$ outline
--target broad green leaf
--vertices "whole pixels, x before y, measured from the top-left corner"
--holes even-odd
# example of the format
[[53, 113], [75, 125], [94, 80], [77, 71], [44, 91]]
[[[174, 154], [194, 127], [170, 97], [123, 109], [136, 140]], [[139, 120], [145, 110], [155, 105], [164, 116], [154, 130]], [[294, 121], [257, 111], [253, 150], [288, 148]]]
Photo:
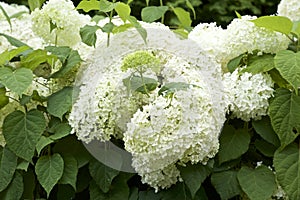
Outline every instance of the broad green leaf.
[[245, 58], [246, 55], [245, 54], [241, 54], [241, 55], [235, 58], [234, 58], [228, 62], [227, 67], [229, 72], [231, 73], [237, 69], [237, 68], [241, 66], [241, 62], [243, 58]]
[[125, 31], [128, 30], [128, 29], [133, 27], [133, 25], [131, 24], [125, 24], [118, 26], [114, 26], [112, 32], [114, 34], [120, 33]]
[[180, 37], [180, 38], [185, 39], [189, 38], [188, 37], [189, 32], [186, 30], [182, 28], [177, 28], [179, 29], [171, 30], [176, 34]]
[[146, 22], [153, 22], [159, 19], [164, 16], [164, 15], [167, 11], [168, 10], [168, 6], [150, 6], [143, 8], [141, 14], [142, 20]]
[[30, 162], [34, 154], [35, 148], [38, 141], [44, 131], [46, 127], [46, 121], [43, 113], [37, 110], [31, 110], [28, 112], [24, 113], [20, 111], [15, 111], [9, 114], [5, 119], [3, 125], [3, 134], [5, 138], [8, 148], [14, 152], [18, 156]]
[[147, 44], [147, 33], [146, 29], [144, 29], [134, 16], [129, 16], [127, 19], [138, 32], [142, 38], [145, 44]]
[[189, 28], [191, 26], [192, 22], [191, 18], [190, 17], [190, 13], [186, 11], [183, 8], [179, 7], [175, 7], [177, 8], [172, 8], [180, 23], [180, 27], [181, 26], [184, 28]]
[[24, 160], [19, 163], [18, 164], [16, 169], [27, 171], [30, 163], [27, 161]]
[[254, 144], [255, 144], [256, 149], [261, 152], [264, 156], [271, 157], [273, 157], [275, 152], [277, 148], [272, 144], [269, 143], [264, 140], [260, 139], [256, 139]]
[[178, 183], [167, 190], [162, 190], [164, 191], [160, 192], [161, 200], [188, 200], [192, 199], [189, 194], [186, 190], [186, 188], [184, 184], [179, 182], [180, 183]]
[[86, 12], [88, 12], [92, 10], [100, 10], [100, 2], [97, 0], [84, 0], [80, 1], [80, 2], [76, 8], [77, 9], [81, 9]]
[[116, 8], [117, 3], [114, 3], [107, 0], [100, 0], [99, 7], [100, 5], [100, 11], [103, 12], [109, 12]]
[[291, 32], [297, 35], [299, 39], [300, 35], [300, 21], [295, 21], [297, 22], [293, 22], [293, 27]]
[[110, 22], [106, 23], [103, 27], [100, 27], [103, 32], [106, 33], [111, 33], [113, 30], [115, 26], [112, 22]]
[[0, 5], [0, 9], [4, 16], [5, 16], [6, 20], [8, 23], [10, 27], [11, 32], [12, 30], [12, 26], [10, 18], [4, 8]]
[[238, 182], [237, 177], [237, 171], [229, 170], [227, 171], [225, 171], [217, 173], [213, 173], [211, 177], [211, 182], [214, 187], [220, 196], [222, 200], [226, 200], [235, 197], [233, 196], [241, 195], [242, 193], [242, 191]]
[[5, 147], [4, 147], [1, 159], [0, 168], [0, 191], [3, 191], [9, 184], [13, 178], [17, 165], [17, 156], [7, 148]]
[[48, 198], [52, 189], [58, 182], [61, 177], [62, 177], [64, 169], [64, 161], [60, 154], [56, 153], [50, 156], [43, 156], [39, 158], [36, 164], [35, 169], [36, 174], [39, 182], [45, 190], [47, 193]]
[[196, 20], [196, 14], [195, 10], [193, 6], [189, 0], [186, 0], [186, 4], [188, 8], [192, 10], [193, 15], [193, 19]]
[[120, 172], [116, 170], [109, 167], [94, 159], [90, 161], [89, 168], [90, 173], [93, 179], [101, 189], [104, 193], [106, 193], [108, 192], [111, 185], [112, 181], [119, 173]]
[[278, 137], [273, 128], [271, 124], [270, 118], [268, 117], [264, 117], [260, 120], [254, 121], [252, 121], [252, 125], [254, 129], [263, 139], [277, 147], [281, 146], [280, 145], [280, 142]]
[[6, 38], [9, 43], [13, 46], [18, 47], [24, 46], [28, 46], [28, 45], [22, 42], [15, 38], [3, 33], [0, 33], [0, 36], [2, 36]]
[[58, 124], [53, 127], [49, 131], [53, 132], [54, 134], [49, 136], [49, 138], [53, 140], [57, 140], [62, 138], [70, 134], [72, 129], [70, 125], [66, 123], [60, 123], [62, 124]]
[[77, 138], [76, 136], [72, 134], [62, 139], [55, 143], [55, 145], [52, 150], [55, 152], [60, 153], [64, 155], [69, 154], [73, 155], [73, 157], [77, 160], [78, 168], [82, 167], [88, 163], [91, 158], [91, 156], [83, 145]]
[[287, 35], [291, 32], [293, 25], [292, 21], [288, 18], [283, 16], [263, 16], [256, 19], [252, 20], [249, 20], [256, 24], [255, 25], [259, 27], [263, 27], [269, 29], [273, 31], [276, 31]]
[[275, 91], [274, 98], [269, 107], [269, 114], [274, 131], [276, 132], [280, 140], [282, 148], [293, 142], [299, 133], [295, 134], [293, 131], [294, 127], [300, 130], [300, 97], [286, 89], [280, 88]]
[[60, 180], [59, 181], [60, 184], [67, 184], [71, 185], [74, 189], [76, 192], [76, 186], [78, 170], [77, 161], [71, 154], [65, 154], [67, 155], [63, 155], [64, 165], [64, 169], [63, 174]]
[[47, 111], [52, 115], [61, 119], [62, 119], [62, 116], [70, 110], [72, 105], [72, 97], [73, 89], [70, 87], [66, 87], [53, 94], [49, 97], [48, 98], [47, 107]]
[[123, 83], [127, 88], [130, 92], [131, 91], [135, 92], [133, 91], [139, 92], [145, 94], [151, 91], [155, 90], [158, 85], [158, 83], [155, 79], [144, 77], [143, 78], [139, 76], [131, 76], [123, 80]]
[[49, 46], [45, 47], [45, 50], [51, 53], [52, 54], [57, 56], [57, 58], [62, 62], [60, 63], [64, 63], [69, 56], [72, 50], [70, 47], [64, 46]]
[[139, 196], [139, 192], [137, 187], [131, 187], [130, 190], [130, 195], [128, 199], [129, 200], [138, 200]]
[[18, 48], [6, 51], [4, 51], [4, 52], [0, 54], [0, 65], [3, 65], [10, 61], [11, 59], [28, 50], [29, 50], [29, 47], [27, 46], [20, 46], [22, 47], [18, 47]]
[[296, 91], [297, 92], [300, 85], [300, 52], [295, 53], [292, 51], [286, 50], [282, 50], [277, 53], [274, 59], [275, 63], [275, 68], [278, 70], [282, 77], [292, 85]]
[[180, 173], [182, 178], [189, 189], [193, 199], [195, 196], [195, 195], [200, 188], [203, 181], [210, 175], [211, 171], [211, 170], [208, 166], [200, 165], [201, 164], [193, 165], [189, 164], [185, 167], [180, 167]]
[[16, 200], [21, 199], [24, 188], [23, 178], [21, 174], [18, 172], [16, 172], [13, 179], [9, 185], [8, 186], [6, 190], [0, 193], [0, 199], [3, 200]]
[[[31, 52], [27, 55], [23, 57], [22, 56], [21, 63], [22, 67], [30, 69], [33, 71], [34, 70], [40, 65], [43, 63], [48, 63], [51, 65], [53, 65], [57, 59], [58, 58], [54, 55], [49, 55], [47, 51], [45, 50], [38, 49]], [[51, 69], [50, 67], [50, 71], [51, 73]]]
[[276, 151], [274, 157], [274, 165], [277, 179], [282, 187], [289, 197], [289, 199], [300, 199], [300, 186], [299, 188], [300, 182], [300, 159], [299, 147], [296, 143], [292, 143], [281, 151], [279, 150]]
[[282, 77], [277, 69], [274, 68], [268, 72], [270, 75], [273, 81], [280, 87], [285, 88], [289, 88], [289, 83], [283, 78]]
[[125, 23], [130, 15], [131, 11], [131, 9], [129, 5], [122, 2], [118, 2], [115, 7], [115, 10], [119, 16], [123, 21]]
[[182, 82], [169, 82], [171, 83], [167, 83], [162, 87], [161, 88], [158, 92], [159, 95], [161, 95], [168, 96], [166, 95], [172, 94], [179, 90], [186, 90], [192, 85]]
[[207, 196], [206, 192], [203, 186], [201, 186], [201, 187], [197, 192], [194, 199], [192, 200], [209, 200]]
[[96, 25], [95, 26], [85, 25], [84, 27], [80, 28], [80, 34], [82, 42], [89, 46], [94, 46], [94, 48], [97, 40], [97, 38], [96, 32], [99, 28], [100, 30], [100, 27]]
[[53, 140], [48, 137], [42, 136], [41, 136], [37, 144], [36, 145], [37, 154], [40, 155], [41, 151], [48, 145], [54, 142]]
[[274, 60], [274, 59], [273, 55], [267, 54], [265, 54], [261, 56], [254, 56], [254, 58], [250, 59], [248, 65], [247, 63], [247, 67], [241, 70], [241, 73], [248, 72], [254, 74], [265, 72], [267, 72], [274, 68], [275, 67]]
[[92, 21], [96, 22], [98, 24], [99, 21], [106, 18], [104, 17], [106, 16], [100, 15], [96, 15], [98, 14], [94, 15], [92, 18]]
[[237, 175], [238, 180], [242, 189], [248, 196], [251, 200], [257, 200], [268, 199], [271, 197], [275, 190], [277, 186], [275, 180], [275, 176], [271, 170], [265, 166], [260, 166], [255, 169], [252, 169], [244, 166], [240, 169]]
[[108, 193], [103, 193], [103, 192], [95, 182], [95, 180], [91, 181], [90, 186], [90, 188], [91, 200], [113, 200], [128, 199], [129, 195], [129, 188], [127, 184], [127, 182], [132, 175], [133, 174], [130, 174], [120, 173], [113, 181], [111, 188]]
[[0, 68], [0, 83], [1, 83], [13, 92], [14, 92], [21, 96], [24, 91], [31, 85], [33, 79], [33, 75], [31, 70], [24, 68], [19, 68], [13, 71], [12, 70], [12, 69], [6, 67], [4, 68]]
[[30, 11], [34, 11], [37, 7], [39, 10], [42, 6], [42, 4], [46, 1], [44, 0], [28, 0], [28, 4], [29, 4]]
[[4, 87], [0, 87], [0, 109], [6, 106], [9, 102], [9, 98], [10, 97], [6, 96], [6, 88]]
[[219, 157], [219, 162], [220, 164], [230, 160], [236, 159], [242, 155], [248, 150], [250, 142], [250, 136], [248, 132], [242, 129], [235, 130], [233, 127], [228, 125], [224, 127], [220, 137], [220, 147], [218, 155]]
[[79, 66], [82, 61], [82, 60], [77, 50], [72, 50], [68, 56], [66, 61], [63, 64], [60, 70], [51, 75], [51, 78], [61, 78], [65, 77], [65, 75], [71, 71], [78, 66]]

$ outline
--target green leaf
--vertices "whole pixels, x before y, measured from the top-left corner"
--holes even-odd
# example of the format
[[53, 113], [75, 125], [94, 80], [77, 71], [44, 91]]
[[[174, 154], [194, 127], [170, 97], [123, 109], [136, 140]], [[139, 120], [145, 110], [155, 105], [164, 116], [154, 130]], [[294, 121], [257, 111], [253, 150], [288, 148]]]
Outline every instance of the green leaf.
[[237, 69], [237, 68], [241, 66], [241, 62], [244, 57], [245, 59], [245, 54], [242, 54], [238, 56], [239, 57], [234, 58], [228, 62], [227, 67], [230, 73], [231, 73]]
[[144, 77], [143, 78], [139, 76], [131, 76], [123, 80], [123, 83], [127, 88], [129, 91], [138, 92], [145, 94], [151, 91], [155, 90], [158, 85], [158, 83], [155, 79]]
[[70, 134], [72, 129], [70, 125], [66, 123], [60, 123], [62, 124], [58, 124], [53, 127], [49, 131], [53, 132], [54, 134], [49, 136], [49, 138], [53, 140], [57, 140], [62, 138]]
[[23, 179], [22, 175], [20, 173], [16, 172], [12, 181], [9, 185], [7, 189], [4, 191], [0, 193], [0, 199], [3, 200], [14, 200], [21, 199], [24, 188]]
[[118, 2], [115, 7], [115, 10], [119, 16], [123, 21], [125, 23], [130, 15], [131, 11], [131, 10], [130, 6], [122, 2]]
[[105, 12], [109, 12], [116, 8], [117, 3], [113, 3], [106, 0], [100, 0], [99, 7], [100, 5], [100, 11]]
[[175, 7], [177, 8], [172, 8], [180, 23], [180, 27], [181, 26], [186, 29], [187, 28], [191, 27], [192, 21], [190, 17], [190, 13], [186, 11], [183, 8], [179, 7]]
[[300, 186], [299, 188], [300, 182], [300, 156], [298, 144], [292, 143], [281, 151], [279, 150], [276, 151], [274, 157], [274, 165], [277, 179], [282, 187], [289, 197], [289, 199], [300, 199]]
[[292, 51], [286, 50], [282, 50], [277, 53], [274, 59], [275, 61], [275, 68], [278, 70], [282, 77], [292, 85], [296, 91], [297, 92], [300, 85], [300, 52], [295, 53]]
[[10, 16], [10, 19], [17, 18], [18, 18], [24, 14], [27, 14], [29, 12], [25, 11], [22, 11], [18, 12]]
[[162, 87], [161, 88], [158, 92], [158, 95], [162, 95], [167, 96], [170, 94], [172, 94], [179, 90], [186, 90], [192, 85], [182, 82], [169, 82], [171, 83], [167, 83]]
[[217, 173], [212, 174], [211, 178], [211, 182], [214, 187], [220, 196], [222, 200], [230, 199], [238, 195], [242, 195], [242, 191], [239, 185], [237, 178], [237, 171], [229, 170], [227, 171], [225, 171]]
[[12, 30], [12, 26], [10, 18], [3, 7], [0, 5], [0, 9], [5, 17], [7, 22], [8, 22], [8, 23], [10, 27], [11, 32]]
[[275, 176], [271, 170], [265, 166], [260, 166], [255, 169], [252, 169], [244, 166], [240, 169], [237, 175], [238, 180], [242, 189], [248, 196], [251, 200], [257, 200], [268, 199], [271, 197], [277, 186], [275, 180]]
[[29, 166], [29, 162], [24, 160], [19, 163], [18, 164], [16, 169], [27, 171]]
[[[22, 56], [21, 63], [22, 67], [24, 67], [32, 70], [32, 71], [34, 70], [40, 65], [44, 63], [48, 63], [51, 65], [52, 65], [56, 62], [57, 58], [55, 55], [49, 55], [47, 51], [45, 50], [38, 49], [31, 52], [27, 55], [23, 57]], [[51, 71], [51, 68], [50, 69]]]
[[211, 170], [208, 166], [200, 165], [201, 164], [193, 165], [189, 164], [185, 167], [181, 167], [179, 168], [181, 176], [185, 183], [189, 189], [193, 199], [195, 196], [195, 195], [200, 188], [204, 180], [210, 175], [211, 171]]
[[112, 32], [114, 34], [120, 33], [125, 31], [128, 30], [128, 29], [133, 27], [133, 25], [131, 24], [125, 24], [118, 26], [114, 26]]
[[34, 11], [36, 8], [40, 9], [45, 1], [46, 0], [28, 0], [28, 4], [29, 4], [30, 11]]
[[177, 28], [179, 29], [171, 30], [176, 34], [180, 37], [180, 38], [185, 39], [189, 38], [188, 37], [189, 32], [182, 28]]
[[269, 54], [265, 54], [261, 56], [255, 56], [249, 60], [249, 62], [247, 65], [247, 67], [241, 70], [241, 73], [248, 72], [254, 74], [265, 72], [267, 72], [274, 68], [275, 66], [274, 62], [274, 58], [273, 55]]
[[288, 18], [283, 16], [263, 16], [253, 20], [249, 20], [254, 23], [255, 23], [255, 25], [259, 27], [263, 27], [269, 29], [273, 31], [276, 31], [287, 35], [291, 32], [293, 25], [292, 21]]
[[224, 127], [220, 137], [220, 147], [218, 155], [219, 155], [219, 162], [220, 164], [230, 160], [236, 159], [242, 155], [248, 150], [250, 142], [250, 134], [246, 131], [242, 129], [235, 130], [232, 126], [229, 125]]
[[264, 156], [271, 157], [273, 157], [275, 152], [277, 148], [272, 144], [269, 143], [264, 140], [258, 139], [256, 139], [254, 144], [255, 144], [256, 149], [261, 152]]
[[72, 50], [70, 47], [64, 46], [58, 46], [60, 47], [54, 46], [48, 46], [44, 48], [46, 49], [45, 50], [51, 53], [52, 54], [57, 56], [57, 58], [62, 62], [60, 63], [64, 63], [69, 56]]
[[1, 159], [0, 168], [0, 191], [3, 191], [9, 184], [13, 178], [17, 165], [17, 156], [7, 148], [5, 147], [4, 147]]
[[30, 49], [28, 46], [20, 46], [22, 47], [18, 47], [18, 48], [6, 51], [4, 51], [4, 52], [0, 54], [0, 65], [4, 65], [8, 62], [13, 58], [26, 51]]
[[289, 83], [283, 78], [282, 77], [278, 71], [278, 70], [274, 68], [268, 72], [270, 75], [272, 79], [279, 87], [286, 88], [290, 88], [289, 85]]
[[4, 87], [0, 87], [0, 109], [6, 106], [9, 102], [9, 98], [10, 97], [6, 96], [6, 88]]
[[48, 198], [52, 189], [58, 182], [61, 177], [62, 177], [64, 169], [64, 161], [62, 157], [57, 153], [54, 154], [50, 156], [43, 156], [39, 158], [36, 164], [35, 169], [36, 174], [38, 180], [47, 193]]
[[107, 193], [109, 191], [112, 181], [119, 173], [120, 172], [116, 170], [109, 167], [94, 159], [90, 161], [89, 170], [91, 175], [93, 179], [101, 189], [104, 193]]
[[51, 78], [60, 78], [65, 77], [65, 75], [71, 71], [76, 67], [79, 66], [82, 61], [82, 60], [77, 50], [71, 50], [70, 54], [68, 55], [67, 59], [63, 64], [60, 70], [51, 75]]
[[3, 134], [5, 138], [8, 148], [14, 152], [18, 156], [30, 162], [34, 154], [36, 144], [44, 131], [46, 127], [46, 121], [44, 115], [40, 111], [36, 110], [31, 110], [28, 112], [24, 113], [20, 111], [15, 111], [9, 114], [5, 119], [3, 125]]
[[47, 111], [52, 115], [61, 119], [62, 119], [62, 116], [70, 110], [72, 105], [72, 99], [73, 89], [70, 87], [66, 87], [53, 94], [48, 98], [47, 107]]
[[9, 89], [13, 92], [14, 92], [21, 96], [24, 91], [31, 85], [33, 79], [33, 75], [31, 70], [24, 68], [19, 68], [14, 71], [11, 70], [13, 69], [8, 68], [4, 67], [6, 68], [0, 68], [0, 82]]
[[297, 22], [293, 22], [293, 27], [291, 32], [297, 35], [299, 39], [300, 35], [300, 21], [295, 21]]
[[189, 0], [186, 0], [186, 6], [190, 9], [192, 10], [193, 15], [193, 19], [196, 20], [196, 14], [195, 10], [193, 6]]
[[76, 8], [78, 11], [78, 9], [82, 9], [84, 12], [88, 12], [92, 10], [100, 10], [100, 2], [96, 0], [84, 0], [80, 1], [80, 2]]
[[150, 6], [142, 9], [141, 16], [143, 21], [148, 22], [153, 22], [159, 19], [164, 16], [164, 15], [167, 11], [168, 10], [168, 6]]
[[272, 127], [271, 122], [269, 117], [264, 117], [260, 120], [254, 121], [252, 121], [252, 125], [255, 130], [263, 139], [277, 147], [278, 147], [280, 146], [280, 142], [278, 137]]
[[63, 174], [59, 182], [61, 184], [67, 184], [71, 185], [74, 189], [76, 192], [76, 186], [78, 170], [77, 161], [73, 156], [69, 154], [65, 154], [64, 156], [63, 154], [64, 165], [64, 169]]
[[103, 32], [106, 33], [111, 33], [113, 30], [115, 26], [112, 22], [110, 22], [106, 23], [103, 27], [100, 27]]
[[147, 37], [147, 33], [146, 29], [144, 29], [134, 16], [129, 16], [127, 19], [138, 32], [142, 38], [145, 44], [147, 43], [146, 39]]
[[42, 136], [41, 136], [37, 144], [36, 145], [37, 154], [40, 155], [41, 152], [44, 148], [45, 147], [50, 144], [54, 142], [53, 140], [48, 137]]
[[100, 27], [96, 25], [95, 26], [85, 25], [84, 27], [80, 28], [80, 34], [82, 42], [89, 46], [94, 46], [94, 48], [97, 40], [97, 37], [96, 32]]
[[77, 138], [75, 135], [70, 135], [64, 138], [55, 143], [55, 145], [52, 150], [55, 152], [60, 153], [64, 155], [69, 154], [73, 155], [73, 157], [77, 160], [78, 168], [82, 167], [88, 163], [91, 158], [91, 156], [83, 145]]
[[300, 126], [300, 97], [286, 89], [280, 88], [275, 91], [274, 98], [269, 107], [269, 115], [271, 120], [272, 126], [277, 134], [280, 140], [282, 148], [293, 142], [299, 133], [295, 134], [293, 131], [294, 127], [299, 130]]
[[2, 36], [6, 38], [9, 43], [13, 46], [18, 47], [24, 46], [28, 46], [28, 45], [22, 42], [17, 39], [6, 34], [0, 33], [0, 36]]

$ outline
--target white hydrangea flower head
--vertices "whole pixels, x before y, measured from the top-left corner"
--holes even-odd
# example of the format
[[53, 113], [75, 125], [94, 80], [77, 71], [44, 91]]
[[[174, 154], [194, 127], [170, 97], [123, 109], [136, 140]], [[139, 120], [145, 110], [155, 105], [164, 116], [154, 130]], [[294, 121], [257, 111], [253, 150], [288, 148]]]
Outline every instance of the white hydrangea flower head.
[[[142, 181], [157, 189], [169, 187], [180, 179], [180, 174], [176, 166], [177, 163], [205, 163], [218, 152], [218, 138], [225, 119], [226, 107], [224, 103], [225, 94], [222, 86], [221, 71], [220, 65], [211, 57], [191, 40], [181, 40], [167, 27], [159, 23], [149, 23], [140, 22], [148, 33], [146, 45], [136, 30], [132, 28], [120, 33], [111, 36], [110, 44], [107, 48], [107, 41], [101, 41], [93, 57], [94, 61], [80, 76], [79, 81], [80, 90], [69, 116], [69, 122], [79, 139], [87, 143], [95, 139], [102, 141], [108, 140], [113, 136], [124, 140], [126, 150], [132, 153], [133, 159], [132, 165], [138, 174], [142, 177]], [[176, 91], [171, 99], [158, 94], [160, 87], [146, 94], [128, 91], [128, 86], [124, 85], [124, 79], [139, 71], [143, 65], [152, 66], [147, 69], [143, 68], [143, 76], [154, 79], [161, 84], [176, 82], [182, 82], [190, 86], [182, 90]], [[142, 53], [147, 52], [155, 57], [151, 65], [148, 56]], [[123, 65], [128, 61], [135, 64], [141, 61], [141, 65]]]
[[[44, 4], [41, 10], [36, 9], [31, 13], [33, 26], [32, 27], [34, 32], [48, 43], [51, 44], [56, 44], [62, 46], [68, 46], [72, 47], [76, 45], [81, 42], [81, 38], [79, 32], [81, 27], [85, 25], [90, 23], [90, 17], [87, 15], [80, 14], [76, 11], [72, 1], [68, 0], [50, 0], [45, 4]], [[49, 29], [52, 24], [53, 26], [53, 30]]]
[[[23, 12], [28, 14], [29, 13], [29, 9], [26, 6], [22, 5], [12, 4], [8, 4], [4, 2], [0, 2], [0, 6], [5, 10], [6, 14], [10, 17], [16, 14], [23, 13]], [[0, 20], [6, 20], [6, 18], [2, 11], [0, 9]]]
[[298, 0], [281, 0], [279, 4], [278, 3], [277, 13], [279, 16], [283, 16], [287, 17], [293, 21], [299, 21], [300, 19], [300, 4]]
[[[34, 34], [31, 28], [32, 27], [31, 22], [31, 17], [30, 15], [25, 13], [19, 18], [15, 18], [11, 19], [12, 27], [12, 31], [10, 28], [9, 23], [5, 20], [0, 20], [0, 32], [13, 37], [30, 46], [34, 49], [43, 48], [44, 44], [43, 40], [39, 37]], [[1, 36], [0, 37], [0, 53], [5, 52], [3, 51], [12, 49], [12, 45], [7, 41], [5, 37]]]
[[218, 27], [213, 23], [209, 24], [200, 24], [195, 27], [193, 31], [189, 34], [189, 38], [195, 41], [201, 46], [203, 45], [205, 50], [215, 58], [217, 62], [221, 63], [224, 71], [226, 71], [226, 67], [229, 61], [234, 58], [246, 52], [251, 53], [257, 50], [261, 53], [275, 53], [279, 51], [287, 48], [290, 41], [285, 35], [266, 29], [267, 28], [258, 27], [252, 22], [250, 20], [257, 18], [253, 16], [242, 16], [242, 19], [237, 18], [232, 21], [225, 29]]
[[229, 73], [224, 74], [224, 85], [227, 91], [229, 99], [229, 109], [232, 113], [232, 117], [236, 117], [241, 119], [245, 121], [250, 121], [250, 119], [259, 119], [263, 116], [267, 115], [267, 110], [269, 106], [269, 98], [273, 96], [274, 89], [273, 88], [273, 82], [271, 78], [268, 74], [262, 73], [257, 74], [253, 75], [247, 72], [239, 74], [240, 69], [236, 69], [233, 73]]

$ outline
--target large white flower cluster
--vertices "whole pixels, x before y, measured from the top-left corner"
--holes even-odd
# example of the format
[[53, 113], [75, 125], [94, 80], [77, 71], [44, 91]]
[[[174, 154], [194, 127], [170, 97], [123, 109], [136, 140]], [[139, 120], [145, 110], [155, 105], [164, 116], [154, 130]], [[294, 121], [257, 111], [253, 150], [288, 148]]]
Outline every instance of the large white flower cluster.
[[[156, 189], [169, 187], [180, 179], [180, 174], [177, 168], [177, 164], [206, 162], [218, 152], [218, 138], [225, 119], [225, 112], [224, 93], [222, 85], [220, 65], [218, 64], [199, 47], [189, 40], [181, 40], [165, 26], [159, 23], [150, 24], [141, 22], [142, 26], [147, 30], [147, 45], [135, 29], [130, 29], [126, 31], [112, 36], [108, 48], [105, 40], [96, 50], [93, 64], [85, 70], [79, 81], [80, 91], [69, 117], [70, 123], [79, 138], [85, 142], [89, 142], [94, 139], [103, 140], [108, 140], [112, 137], [122, 138], [125, 144], [125, 149], [133, 155], [133, 166], [138, 174], [142, 177], [142, 181], [150, 185]], [[130, 85], [124, 83], [142, 71], [142, 76], [156, 81], [159, 86], [155, 89], [144, 93], [130, 90]], [[165, 90], [167, 94], [158, 92], [168, 83], [186, 87], [182, 89], [174, 88], [170, 94]], [[132, 65], [126, 65], [128, 59]]]
[[49, 0], [42, 8], [41, 10], [37, 9], [32, 12], [32, 16], [33, 30], [37, 35], [44, 39], [46, 43], [52, 44], [56, 44], [62, 46], [68, 46], [72, 47], [75, 46], [81, 42], [81, 38], [79, 32], [81, 27], [82, 27], [90, 22], [90, 18], [88, 15], [84, 15], [80, 14], [76, 11], [72, 1], [68, 0]]
[[[29, 13], [29, 11], [27, 7], [23, 5], [12, 4], [8, 4], [3, 2], [0, 2], [0, 5], [5, 11], [8, 16], [9, 17], [13, 17], [14, 15], [18, 15], [22, 13]], [[3, 12], [0, 9], [0, 20], [6, 20], [6, 18]]]
[[298, 0], [281, 0], [281, 1], [278, 6], [277, 13], [280, 16], [284, 16], [289, 18], [293, 21], [299, 21], [300, 19], [300, 4]]
[[273, 82], [270, 76], [266, 74], [261, 73], [253, 75], [250, 73], [246, 72], [239, 75], [239, 69], [237, 69], [232, 73], [228, 73], [224, 74], [224, 85], [227, 90], [228, 97], [230, 98], [229, 111], [233, 112], [232, 113], [232, 117], [236, 117], [241, 119], [245, 121], [250, 121], [250, 119], [260, 119], [262, 116], [267, 115], [267, 110], [269, 106], [268, 100], [273, 94]]
[[208, 51], [216, 60], [222, 64], [224, 70], [229, 61], [234, 58], [244, 53], [252, 53], [257, 50], [261, 53], [275, 53], [288, 47], [289, 42], [288, 38], [284, 35], [261, 27], [257, 27], [251, 20], [257, 18], [250, 16], [242, 16], [242, 18], [236, 18], [224, 29], [217, 27], [215, 23], [207, 24], [199, 24], [193, 29], [189, 35], [189, 38], [195, 41], [200, 45], [204, 45], [204, 49]]

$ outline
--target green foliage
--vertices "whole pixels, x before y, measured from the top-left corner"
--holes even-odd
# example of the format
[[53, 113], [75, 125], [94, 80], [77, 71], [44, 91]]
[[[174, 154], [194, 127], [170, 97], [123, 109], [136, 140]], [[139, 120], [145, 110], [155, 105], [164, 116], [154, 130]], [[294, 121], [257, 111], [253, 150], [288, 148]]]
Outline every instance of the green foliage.
[[142, 9], [141, 16], [143, 21], [148, 22], [153, 22], [161, 18], [162, 18], [169, 8], [166, 6], [150, 6]]
[[17, 167], [17, 156], [7, 148], [4, 148], [2, 153], [0, 167], [0, 192], [7, 188], [9, 184], [13, 178], [15, 171]]
[[100, 27], [96, 26], [85, 25], [85, 26], [80, 29], [80, 35], [82, 39], [82, 43], [83, 42], [89, 46], [94, 46], [95, 48], [95, 44], [97, 39], [96, 32]]
[[263, 27], [269, 29], [273, 31], [276, 31], [287, 35], [291, 32], [293, 25], [292, 21], [286, 17], [280, 16], [264, 16], [250, 21], [256, 24], [255, 25], [259, 27]]
[[125, 79], [123, 79], [123, 83], [127, 88], [129, 92], [139, 92], [143, 94], [147, 94], [147, 93], [152, 91], [156, 89], [158, 85], [158, 82], [154, 79], [151, 78], [138, 76], [133, 75]]
[[299, 175], [300, 173], [300, 162], [299, 157], [300, 157], [298, 144], [292, 143], [281, 151], [282, 150], [278, 150], [275, 152], [274, 159], [274, 164], [276, 172], [276, 177], [280, 184], [286, 192], [290, 200], [291, 199], [299, 199], [300, 197], [300, 187], [299, 189], [300, 179]]
[[37, 8], [40, 9], [45, 1], [46, 0], [28, 0], [28, 4], [31, 11], [33, 11]]

